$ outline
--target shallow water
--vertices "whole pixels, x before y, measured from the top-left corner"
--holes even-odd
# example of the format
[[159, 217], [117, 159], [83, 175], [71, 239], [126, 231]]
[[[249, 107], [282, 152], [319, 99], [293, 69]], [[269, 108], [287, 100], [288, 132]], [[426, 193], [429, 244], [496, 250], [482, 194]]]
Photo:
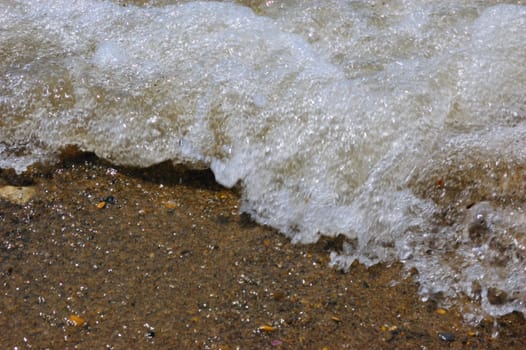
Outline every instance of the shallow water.
[[346, 236], [343, 251], [333, 253], [331, 262], [345, 269], [356, 259], [368, 265], [402, 261], [407, 269], [417, 268], [423, 298], [440, 294], [447, 305], [465, 294], [473, 301], [463, 310], [467, 319], [477, 320], [486, 313], [495, 316], [526, 309], [526, 215], [524, 211], [526, 182], [526, 10], [523, 1], [335, 1], [155, 2], [45, 1], [0, 1], [0, 58], [2, 62], [0, 80], [0, 167], [23, 171], [34, 162], [53, 161], [66, 145], [76, 145], [114, 163], [143, 167], [169, 160], [196, 168], [211, 167], [218, 182], [226, 186], [240, 186], [243, 198], [242, 209], [259, 222], [273, 226], [297, 242], [314, 242], [321, 236]]

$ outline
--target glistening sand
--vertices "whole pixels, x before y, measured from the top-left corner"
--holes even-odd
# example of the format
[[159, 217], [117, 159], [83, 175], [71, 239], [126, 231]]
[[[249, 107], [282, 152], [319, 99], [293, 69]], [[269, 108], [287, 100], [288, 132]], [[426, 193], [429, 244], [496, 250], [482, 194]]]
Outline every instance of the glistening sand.
[[[0, 184], [36, 186], [37, 196], [24, 207], [0, 200], [0, 328], [0, 349], [237, 349], [457, 349], [522, 349], [526, 341], [526, 324], [522, 315], [515, 313], [497, 319], [497, 328], [490, 318], [477, 326], [467, 325], [454, 307], [441, 316], [434, 301], [421, 302], [417, 293], [418, 287], [410, 277], [403, 278], [400, 266], [377, 265], [367, 269], [355, 263], [348, 274], [328, 267], [329, 251], [337, 248], [338, 241], [323, 240], [314, 245], [294, 245], [275, 230], [257, 225], [238, 213], [239, 199], [235, 192], [218, 186], [209, 172], [184, 172], [167, 165], [141, 170], [116, 168], [87, 154], [65, 161], [51, 169], [33, 170], [20, 176], [4, 169], [0, 174]], [[109, 195], [116, 200], [101, 209], [96, 206]], [[73, 325], [76, 316], [86, 322], [82, 327]], [[275, 327], [273, 332], [259, 330], [263, 325]], [[441, 336], [454, 337], [453, 341], [442, 340]]]

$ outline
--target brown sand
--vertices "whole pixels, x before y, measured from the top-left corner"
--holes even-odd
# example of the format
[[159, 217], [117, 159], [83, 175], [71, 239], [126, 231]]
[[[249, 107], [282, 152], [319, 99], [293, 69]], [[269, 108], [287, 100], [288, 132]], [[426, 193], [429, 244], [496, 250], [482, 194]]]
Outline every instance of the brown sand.
[[[35, 186], [37, 195], [25, 206], [0, 200], [0, 270], [1, 292], [0, 305], [0, 349], [143, 349], [468, 349], [522, 349], [526, 341], [526, 323], [521, 313], [499, 318], [496, 329], [490, 319], [477, 326], [466, 325], [455, 309], [438, 312], [435, 301], [421, 302], [412, 278], [403, 279], [400, 266], [377, 266], [367, 269], [356, 263], [347, 274], [328, 267], [328, 253], [338, 242], [324, 240], [315, 245], [293, 245], [283, 236], [271, 229], [257, 225], [238, 213], [239, 196], [215, 184], [210, 172], [184, 172], [165, 165], [143, 170], [116, 168], [88, 155], [64, 161], [52, 169], [32, 171], [20, 177], [6, 170], [0, 172], [0, 185]], [[491, 337], [498, 330], [499, 337]]]

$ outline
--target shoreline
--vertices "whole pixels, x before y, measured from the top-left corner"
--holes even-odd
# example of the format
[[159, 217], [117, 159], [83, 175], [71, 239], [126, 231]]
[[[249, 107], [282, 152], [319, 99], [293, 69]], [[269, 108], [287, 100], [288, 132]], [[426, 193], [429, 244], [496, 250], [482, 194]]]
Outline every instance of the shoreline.
[[0, 185], [32, 187], [36, 192], [29, 204], [19, 205], [0, 199], [2, 298], [0, 302], [1, 347], [7, 349], [19, 348], [112, 349], [140, 348], [269, 349], [361, 349], [439, 349], [521, 349], [526, 340], [526, 322], [522, 314], [512, 313], [496, 320], [497, 327], [488, 319], [475, 326], [464, 323], [457, 309], [441, 310], [433, 300], [421, 302], [416, 282], [402, 278], [402, 264], [376, 265], [367, 269], [356, 262], [347, 274], [328, 266], [330, 250], [334, 248], [335, 240], [323, 239], [313, 245], [295, 245], [273, 229], [256, 224], [239, 212], [239, 197], [236, 192], [217, 185], [210, 171], [187, 171], [163, 164], [146, 169], [116, 167], [91, 155], [70, 150], [63, 154], [63, 161], [54, 166], [17, 175], [10, 171], [0, 170]]

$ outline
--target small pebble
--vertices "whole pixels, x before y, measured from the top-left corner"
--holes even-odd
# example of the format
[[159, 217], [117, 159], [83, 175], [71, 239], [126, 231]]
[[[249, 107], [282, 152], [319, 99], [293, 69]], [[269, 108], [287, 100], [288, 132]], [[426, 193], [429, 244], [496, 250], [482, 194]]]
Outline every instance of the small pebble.
[[177, 203], [173, 201], [168, 201], [164, 202], [164, 207], [168, 209], [176, 209], [177, 207]]
[[258, 327], [258, 329], [261, 331], [268, 332], [272, 332], [276, 330], [276, 327], [275, 327], [268, 325], [263, 325]]
[[104, 200], [104, 202], [108, 203], [109, 204], [114, 204], [116, 203], [116, 199], [113, 196], [109, 195], [111, 196], [107, 196]]
[[271, 341], [271, 345], [277, 347], [277, 346], [281, 346], [283, 343], [282, 341], [278, 339], [275, 339]]
[[84, 325], [87, 322], [82, 317], [75, 315], [70, 315], [68, 319], [71, 324], [72, 325], [76, 327], [80, 327]]
[[151, 339], [155, 337], [155, 333], [154, 331], [150, 331], [146, 333], [146, 337], [149, 339]]
[[440, 332], [439, 334], [438, 332], [438, 336], [441, 340], [449, 342], [453, 342], [455, 339], [455, 335], [451, 333]]
[[437, 314], [444, 315], [447, 313], [447, 310], [442, 308], [437, 308], [436, 311]]

